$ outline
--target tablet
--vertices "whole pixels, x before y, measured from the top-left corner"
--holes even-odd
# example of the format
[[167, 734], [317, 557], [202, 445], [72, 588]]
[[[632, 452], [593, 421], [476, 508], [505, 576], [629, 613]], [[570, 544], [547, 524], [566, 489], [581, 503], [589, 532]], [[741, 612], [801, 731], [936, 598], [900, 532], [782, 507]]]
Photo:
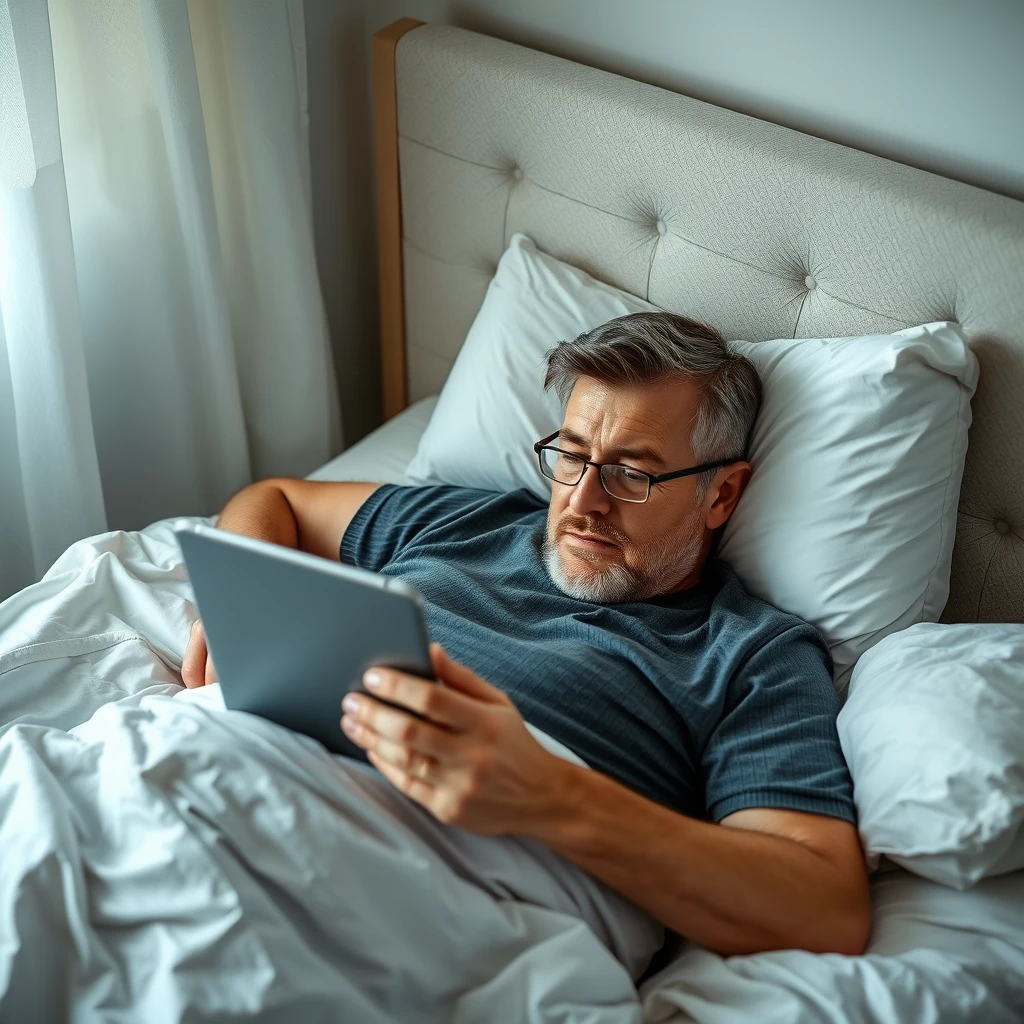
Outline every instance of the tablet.
[[316, 739], [333, 752], [366, 760], [365, 752], [347, 738], [340, 726], [342, 699], [349, 690], [362, 689], [362, 674], [373, 665], [389, 666], [433, 680], [421, 600], [414, 589], [402, 581], [259, 540], [188, 521], [180, 521], [174, 531], [185, 560], [209, 647], [227, 708], [254, 713]]

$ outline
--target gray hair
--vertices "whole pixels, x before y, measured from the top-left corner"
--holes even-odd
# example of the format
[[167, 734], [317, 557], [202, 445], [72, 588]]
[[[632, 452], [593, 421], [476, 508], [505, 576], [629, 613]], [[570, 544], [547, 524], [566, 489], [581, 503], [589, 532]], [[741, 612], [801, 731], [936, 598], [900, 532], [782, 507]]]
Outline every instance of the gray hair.
[[[730, 352], [721, 334], [716, 329], [682, 315], [668, 312], [641, 312], [618, 317], [569, 341], [563, 341], [547, 352], [547, 370], [543, 387], [554, 388], [564, 407], [579, 377], [588, 376], [613, 386], [659, 382], [677, 374], [694, 380], [701, 396], [693, 423], [691, 442], [695, 458], [701, 463], [745, 458], [753, 425], [761, 403], [761, 383], [755, 367], [747, 358]], [[703, 494], [715, 471], [709, 471], [699, 477], [699, 494]]]

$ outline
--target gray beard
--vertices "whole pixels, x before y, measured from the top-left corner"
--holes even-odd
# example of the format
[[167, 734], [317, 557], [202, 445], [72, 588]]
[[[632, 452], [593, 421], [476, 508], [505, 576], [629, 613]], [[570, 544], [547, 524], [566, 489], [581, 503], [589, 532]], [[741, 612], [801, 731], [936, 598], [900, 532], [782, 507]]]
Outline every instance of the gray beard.
[[672, 590], [694, 570], [700, 558], [699, 543], [696, 539], [682, 552], [668, 543], [655, 550], [646, 561], [648, 568], [641, 574], [620, 565], [611, 565], [599, 570], [595, 565], [571, 575], [565, 571], [561, 563], [557, 546], [546, 531], [542, 547], [542, 561], [549, 576], [557, 588], [574, 599], [595, 604], [611, 604], [632, 601], [643, 601]]

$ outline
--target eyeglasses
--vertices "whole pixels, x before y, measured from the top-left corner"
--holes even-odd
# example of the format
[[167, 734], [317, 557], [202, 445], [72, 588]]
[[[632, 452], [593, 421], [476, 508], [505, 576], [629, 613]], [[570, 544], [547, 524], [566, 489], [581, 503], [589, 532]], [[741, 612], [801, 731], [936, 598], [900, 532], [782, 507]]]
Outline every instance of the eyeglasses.
[[734, 459], [704, 463], [697, 466], [659, 475], [652, 475], [636, 468], [614, 463], [596, 463], [548, 444], [559, 435], [558, 431], [534, 444], [541, 472], [547, 479], [572, 487], [580, 483], [589, 465], [598, 469], [600, 482], [607, 493], [617, 499], [634, 503], [643, 503], [649, 499], [651, 485], [674, 479], [696, 474], [730, 464]]

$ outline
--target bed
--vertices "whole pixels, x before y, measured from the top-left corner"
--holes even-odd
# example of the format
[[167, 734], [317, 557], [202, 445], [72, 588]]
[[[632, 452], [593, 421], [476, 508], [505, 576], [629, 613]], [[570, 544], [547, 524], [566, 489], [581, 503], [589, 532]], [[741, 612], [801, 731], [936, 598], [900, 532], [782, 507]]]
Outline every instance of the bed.
[[[358, 479], [377, 463], [397, 473], [446, 378], [511, 235], [524, 231], [547, 252], [633, 294], [714, 323], [729, 338], [844, 336], [946, 319], [962, 323], [983, 366], [959, 508], [947, 622], [1024, 620], [1024, 541], [1016, 525], [1024, 519], [1024, 479], [1009, 467], [1024, 448], [1018, 386], [1024, 385], [1024, 210], [1019, 202], [720, 108], [477, 34], [403, 18], [374, 38], [384, 402], [388, 423], [313, 476], [324, 479]], [[1024, 878], [1002, 878], [1010, 942], [971, 953], [985, 978], [973, 978], [961, 955], [996, 919], [988, 910], [972, 923], [969, 905], [982, 891], [952, 896], [924, 880], [894, 869], [874, 878], [875, 931], [867, 956], [857, 961], [783, 954], [728, 961], [692, 950], [645, 983], [645, 1006], [650, 1020], [998, 1019], [1024, 1015], [1020, 950], [1024, 943]], [[1004, 964], [1018, 980], [979, 995], [999, 973]], [[954, 913], [942, 923], [932, 915], [937, 900]], [[950, 957], [925, 966], [941, 947]], [[867, 995], [876, 985], [888, 995], [874, 1000]], [[969, 1009], [973, 989], [982, 1002]]]
[[[138, 532], [106, 534], [74, 544], [39, 582], [0, 605], [0, 844], [0, 1017], [15, 1019], [284, 1019], [656, 1022], [1018, 1021], [1024, 1017], [1024, 876], [1007, 873], [959, 893], [889, 865], [873, 877], [874, 930], [865, 957], [782, 952], [724, 959], [701, 949], [665, 947], [652, 970], [626, 970], [618, 937], [600, 915], [582, 925], [563, 905], [579, 878], [562, 877], [556, 892], [532, 867], [538, 851], [447, 836], [365, 769], [340, 763], [308, 741], [256, 720], [243, 730], [207, 693], [182, 694], [177, 673], [194, 606], [168, 521]], [[853, 335], [948, 319], [962, 323], [983, 366], [959, 511], [947, 621], [1024, 621], [1024, 419], [1024, 204], [672, 93], [473, 33], [403, 19], [373, 38], [385, 424], [311, 477], [401, 481], [509, 237], [524, 231], [548, 252], [638, 296], [714, 323], [728, 336], [752, 339]], [[332, 886], [340, 864], [359, 885]]]

